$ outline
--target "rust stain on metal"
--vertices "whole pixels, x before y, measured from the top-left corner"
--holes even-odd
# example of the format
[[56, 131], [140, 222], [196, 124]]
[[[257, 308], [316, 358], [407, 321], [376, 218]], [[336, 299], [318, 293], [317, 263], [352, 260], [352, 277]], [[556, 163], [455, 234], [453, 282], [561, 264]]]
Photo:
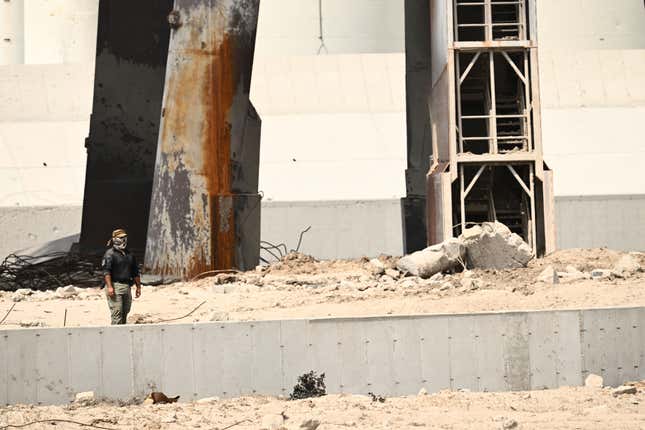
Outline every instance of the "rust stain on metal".
[[216, 269], [223, 269], [232, 268], [234, 264], [235, 239], [234, 214], [232, 205], [231, 168], [231, 125], [229, 121], [229, 110], [233, 102], [235, 83], [232, 56], [231, 41], [227, 33], [213, 57], [210, 66], [210, 79], [205, 83], [203, 103], [206, 110], [208, 119], [205, 123], [207, 141], [203, 148], [204, 175], [207, 181], [207, 188], [211, 201], [211, 265]]
[[234, 159], [233, 148], [239, 148], [248, 100], [250, 77], [250, 63], [247, 59], [252, 58], [258, 7], [258, 0], [228, 0], [215, 4], [194, 0], [177, 0], [174, 7], [181, 15], [182, 24], [172, 35], [164, 100], [164, 111], [158, 151], [153, 196], [151, 204], [152, 213], [146, 255], [146, 267], [154, 273], [164, 275], [180, 275], [186, 279], [208, 270], [233, 268], [240, 263], [236, 261], [240, 238], [236, 234], [236, 213], [240, 190], [234, 187]]

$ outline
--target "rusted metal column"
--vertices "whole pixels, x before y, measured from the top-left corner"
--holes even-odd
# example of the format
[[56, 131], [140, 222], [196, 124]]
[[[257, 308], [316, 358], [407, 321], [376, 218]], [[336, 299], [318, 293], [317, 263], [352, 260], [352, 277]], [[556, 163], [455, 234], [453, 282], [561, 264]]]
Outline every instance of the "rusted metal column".
[[259, 6], [259, 0], [175, 0], [175, 7], [168, 19], [172, 27], [159, 141], [158, 146], [145, 260], [145, 266], [149, 273], [186, 278], [214, 269], [247, 269], [255, 266], [259, 259], [259, 224], [260, 198], [257, 191], [260, 121], [249, 99], [250, 84]]

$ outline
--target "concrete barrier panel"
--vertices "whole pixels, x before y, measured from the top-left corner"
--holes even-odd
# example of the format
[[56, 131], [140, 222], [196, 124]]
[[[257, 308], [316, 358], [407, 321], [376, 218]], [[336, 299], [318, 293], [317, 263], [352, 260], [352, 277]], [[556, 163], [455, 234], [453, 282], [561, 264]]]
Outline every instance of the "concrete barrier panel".
[[154, 325], [87, 328], [0, 330], [0, 402], [7, 404], [25, 403], [44, 404], [67, 403], [77, 392], [93, 390], [100, 397], [115, 399], [141, 398], [151, 391], [161, 391], [188, 401], [211, 396], [231, 397], [243, 395], [289, 395], [299, 376], [310, 370], [326, 374], [327, 393], [372, 393], [389, 396], [416, 394], [422, 386], [430, 392], [462, 388], [479, 391], [527, 390], [581, 385], [589, 372], [602, 375], [607, 385], [618, 385], [626, 381], [645, 379], [645, 308], [613, 308], [607, 309], [396, 317], [387, 317]]
[[451, 377], [450, 360], [451, 350], [450, 350], [448, 318], [444, 317], [425, 317], [418, 320], [419, 331], [422, 337], [420, 339], [421, 344], [420, 348], [421, 352], [420, 358], [421, 364], [422, 383], [421, 387], [425, 388], [429, 393], [452, 388]]
[[[4, 363], [7, 368], [7, 404], [34, 403], [38, 404], [38, 383], [37, 352], [39, 344], [38, 334], [39, 330], [20, 330], [13, 332], [5, 332], [6, 340], [5, 345], [7, 349], [6, 353], [7, 361]], [[43, 374], [51, 369], [41, 369]]]
[[309, 369], [321, 373], [325, 373], [326, 377], [325, 381], [328, 392], [333, 392], [338, 393], [342, 391], [341, 387], [342, 383], [342, 361], [339, 352], [338, 338], [339, 324], [336, 320], [312, 320], [307, 323], [308, 345], [308, 363], [311, 365]]

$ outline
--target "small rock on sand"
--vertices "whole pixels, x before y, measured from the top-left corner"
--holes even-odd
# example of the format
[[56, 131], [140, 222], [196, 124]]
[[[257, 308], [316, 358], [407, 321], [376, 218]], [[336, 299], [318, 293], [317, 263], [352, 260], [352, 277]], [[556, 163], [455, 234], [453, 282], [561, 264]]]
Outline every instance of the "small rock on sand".
[[218, 397], [206, 397], [208, 398], [203, 398], [196, 401], [196, 403], [201, 404], [205, 404], [218, 402], [221, 399]]
[[299, 429], [308, 430], [316, 430], [321, 424], [321, 422], [317, 420], [312, 419], [309, 419], [305, 420], [300, 424]]
[[502, 425], [502, 429], [507, 430], [514, 429], [518, 427], [518, 423], [516, 420], [512, 419], [507, 419], [509, 420], [505, 420]]
[[400, 277], [400, 273], [398, 270], [392, 269], [386, 269], [385, 272], [386, 275], [389, 276], [394, 279], [398, 279]]
[[177, 417], [176, 413], [171, 413], [161, 418], [160, 422], [166, 424], [174, 423], [177, 421]]
[[209, 320], [212, 321], [227, 321], [229, 320], [229, 316], [227, 312], [221, 312], [215, 311], [209, 316]]
[[615, 265], [613, 271], [618, 274], [622, 276], [631, 276], [641, 270], [641, 267], [636, 258], [628, 254], [621, 257]]
[[585, 387], [592, 388], [602, 388], [603, 386], [603, 379], [601, 376], [593, 374], [589, 374], [585, 380]]
[[283, 427], [284, 421], [284, 416], [281, 414], [268, 414], [268, 415], [263, 416], [260, 429], [265, 430], [277, 430]]
[[83, 405], [90, 405], [95, 403], [96, 401], [95, 395], [93, 391], [88, 391], [86, 392], [80, 392], [75, 395], [74, 403], [80, 404]]
[[541, 272], [537, 279], [538, 282], [542, 282], [548, 284], [555, 284], [559, 283], [559, 279], [558, 275], [555, 270], [552, 266], [548, 266]]
[[616, 396], [630, 394], [636, 394], [637, 390], [638, 389], [634, 386], [624, 385], [625, 386], [620, 386], [612, 390], [612, 395], [616, 397]]
[[612, 271], [607, 269], [593, 269], [591, 273], [591, 277], [596, 280], [611, 279], [612, 277]]
[[377, 275], [381, 275], [385, 273], [386, 266], [378, 259], [374, 258], [369, 261], [369, 262], [372, 274]]
[[68, 298], [76, 296], [78, 293], [77, 289], [73, 286], [69, 285], [64, 287], [60, 287], [56, 289], [56, 295], [61, 298]]

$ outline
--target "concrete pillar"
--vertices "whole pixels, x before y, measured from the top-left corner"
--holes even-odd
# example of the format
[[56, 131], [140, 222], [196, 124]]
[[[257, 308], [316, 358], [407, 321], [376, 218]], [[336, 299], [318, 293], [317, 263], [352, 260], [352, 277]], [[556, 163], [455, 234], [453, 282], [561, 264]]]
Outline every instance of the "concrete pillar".
[[2, 0], [0, 3], [0, 65], [19, 64], [24, 64], [24, 0]]
[[404, 252], [410, 253], [427, 247], [426, 234], [426, 175], [429, 169], [432, 152], [432, 136], [430, 123], [429, 102], [431, 83], [430, 60], [430, 18], [429, 1], [405, 0], [406, 87], [407, 133], [406, 197], [402, 199], [404, 246]]

